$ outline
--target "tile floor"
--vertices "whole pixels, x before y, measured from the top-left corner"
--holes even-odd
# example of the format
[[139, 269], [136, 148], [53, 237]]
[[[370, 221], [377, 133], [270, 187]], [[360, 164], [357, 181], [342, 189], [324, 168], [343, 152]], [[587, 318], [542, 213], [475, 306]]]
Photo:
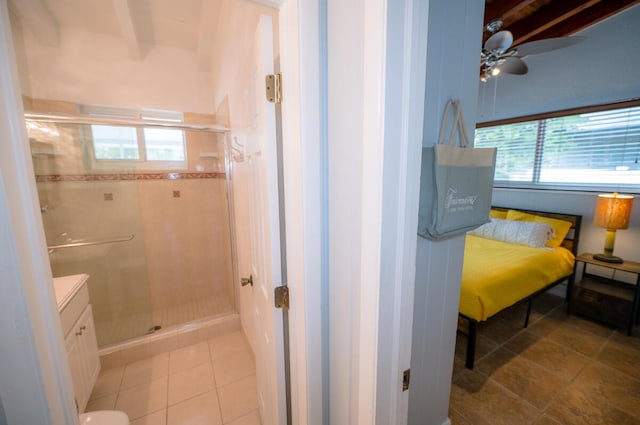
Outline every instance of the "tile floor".
[[492, 424], [577, 425], [640, 424], [640, 330], [636, 329], [630, 338], [625, 333], [576, 316], [566, 316], [563, 300], [559, 297], [546, 294], [535, 301], [529, 329], [522, 329], [526, 306], [518, 304], [479, 326], [475, 369], [470, 371], [464, 368], [466, 337], [458, 335], [450, 402], [450, 417], [453, 425], [477, 425]]
[[146, 359], [102, 371], [98, 379], [85, 411], [109, 409], [121, 410], [128, 414], [132, 425], [260, 425], [257, 396], [254, 359], [249, 345], [241, 331], [205, 341]]

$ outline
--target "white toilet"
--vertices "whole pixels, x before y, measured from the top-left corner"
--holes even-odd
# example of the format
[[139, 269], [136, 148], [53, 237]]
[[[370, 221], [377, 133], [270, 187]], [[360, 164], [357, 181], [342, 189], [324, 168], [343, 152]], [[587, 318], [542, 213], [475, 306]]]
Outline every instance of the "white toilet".
[[79, 417], [81, 425], [131, 425], [128, 417], [123, 411], [103, 410], [101, 411], [96, 411], [80, 414]]

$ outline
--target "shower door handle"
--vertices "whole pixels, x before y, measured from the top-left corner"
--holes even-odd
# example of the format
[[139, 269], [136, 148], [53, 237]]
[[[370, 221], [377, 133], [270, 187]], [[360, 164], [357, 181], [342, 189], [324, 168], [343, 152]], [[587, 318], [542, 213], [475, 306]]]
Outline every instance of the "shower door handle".
[[253, 286], [253, 282], [252, 275], [250, 275], [249, 278], [241, 278], [241, 285], [244, 286], [249, 285]]

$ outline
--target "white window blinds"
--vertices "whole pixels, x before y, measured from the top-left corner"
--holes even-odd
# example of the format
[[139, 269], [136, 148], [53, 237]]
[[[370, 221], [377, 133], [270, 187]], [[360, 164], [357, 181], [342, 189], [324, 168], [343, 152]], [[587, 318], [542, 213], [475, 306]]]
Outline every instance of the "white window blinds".
[[640, 191], [640, 107], [628, 108], [588, 113], [476, 129], [475, 147], [497, 147], [496, 185], [518, 186], [519, 181], [523, 187], [544, 186], [612, 187], [633, 191]]

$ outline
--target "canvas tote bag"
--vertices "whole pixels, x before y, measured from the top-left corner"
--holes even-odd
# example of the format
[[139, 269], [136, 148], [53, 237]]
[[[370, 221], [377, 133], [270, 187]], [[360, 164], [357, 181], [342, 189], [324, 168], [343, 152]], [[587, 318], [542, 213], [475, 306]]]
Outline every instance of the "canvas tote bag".
[[[461, 109], [458, 100], [450, 100], [444, 111], [437, 145], [423, 148], [422, 157], [418, 235], [431, 240], [444, 240], [474, 229], [489, 221], [495, 166], [496, 148], [472, 148], [465, 127]], [[447, 118], [453, 111], [453, 121], [450, 127], [449, 139], [445, 141]], [[456, 139], [459, 139], [459, 146], [456, 146]]]

